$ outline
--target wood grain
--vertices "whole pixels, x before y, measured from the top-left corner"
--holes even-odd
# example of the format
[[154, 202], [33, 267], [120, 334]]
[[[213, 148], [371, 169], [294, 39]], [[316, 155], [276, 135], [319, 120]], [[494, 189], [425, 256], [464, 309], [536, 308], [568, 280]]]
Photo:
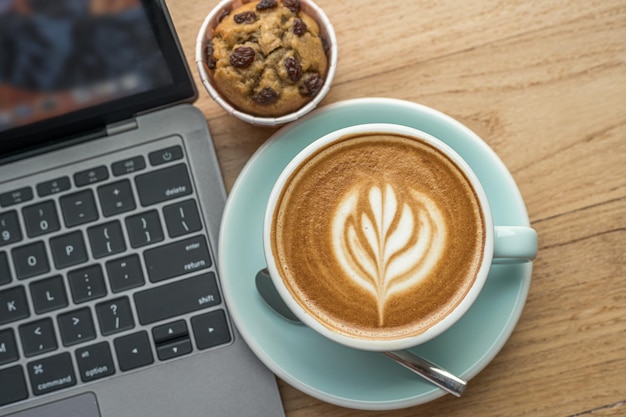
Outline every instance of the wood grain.
[[[532, 287], [521, 319], [503, 350], [471, 383], [462, 399], [446, 396], [422, 406], [386, 412], [365, 412], [329, 405], [278, 381], [287, 417], [513, 416], [582, 416], [602, 417], [626, 415], [626, 1], [539, 0], [413, 1], [347, 1], [317, 0], [335, 26], [339, 45], [339, 63], [335, 82], [322, 105], [357, 97], [393, 97], [425, 104], [453, 116], [476, 132], [495, 150], [512, 173], [524, 197], [531, 221], [540, 236], [540, 251], [534, 267]], [[253, 127], [225, 114], [209, 97], [198, 82], [200, 97], [196, 105], [204, 112], [214, 137], [226, 186], [229, 191], [245, 163], [276, 129]], [[202, 0], [168, 0], [168, 5], [196, 80], [194, 51], [196, 35], [203, 18], [218, 1]]]

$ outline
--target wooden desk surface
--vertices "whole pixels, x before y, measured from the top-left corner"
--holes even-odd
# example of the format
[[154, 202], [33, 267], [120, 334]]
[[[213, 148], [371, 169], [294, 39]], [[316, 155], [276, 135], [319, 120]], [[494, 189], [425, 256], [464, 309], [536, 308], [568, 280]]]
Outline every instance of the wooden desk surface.
[[[461, 400], [447, 395], [433, 402], [408, 409], [385, 412], [364, 412], [328, 405], [278, 381], [287, 417], [424, 416], [624, 416], [626, 407], [626, 1], [540, 0], [487, 1], [377, 0], [342, 1], [317, 0], [335, 26], [340, 50], [336, 81], [322, 105], [346, 99], [375, 96], [399, 98], [431, 106], [460, 120], [484, 139], [500, 156], [521, 188], [532, 224], [539, 233], [540, 247], [527, 304], [513, 334], [498, 356], [473, 380]], [[248, 125], [228, 115], [211, 100], [198, 81], [201, 94], [196, 104], [205, 114], [214, 138], [228, 191], [247, 160], [275, 130]], [[198, 28], [217, 0], [167, 0], [190, 66], [195, 73], [194, 46]]]

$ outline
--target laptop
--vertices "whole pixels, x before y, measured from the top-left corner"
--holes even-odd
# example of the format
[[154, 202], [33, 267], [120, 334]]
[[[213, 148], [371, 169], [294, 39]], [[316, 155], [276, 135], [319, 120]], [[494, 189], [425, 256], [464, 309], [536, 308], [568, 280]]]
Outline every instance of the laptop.
[[16, 417], [235, 416], [275, 417], [284, 415], [274, 375], [252, 354], [235, 327], [224, 302], [216, 260], [218, 230], [225, 201], [223, 183], [205, 116], [191, 104], [197, 94], [163, 0], [0, 0], [0, 415]]

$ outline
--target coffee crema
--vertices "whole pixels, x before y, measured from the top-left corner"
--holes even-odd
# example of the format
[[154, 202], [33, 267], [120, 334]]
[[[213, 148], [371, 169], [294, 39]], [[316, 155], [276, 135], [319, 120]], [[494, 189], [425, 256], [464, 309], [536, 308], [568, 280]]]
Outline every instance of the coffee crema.
[[322, 148], [306, 159], [287, 181], [275, 209], [272, 221], [271, 239], [278, 269], [287, 288], [304, 310], [329, 329], [353, 337], [367, 339], [396, 339], [420, 334], [442, 319], [455, 308], [472, 286], [478, 272], [484, 252], [485, 228], [479, 201], [470, 182], [452, 160], [431, 145], [418, 139], [389, 133], [348, 135]]

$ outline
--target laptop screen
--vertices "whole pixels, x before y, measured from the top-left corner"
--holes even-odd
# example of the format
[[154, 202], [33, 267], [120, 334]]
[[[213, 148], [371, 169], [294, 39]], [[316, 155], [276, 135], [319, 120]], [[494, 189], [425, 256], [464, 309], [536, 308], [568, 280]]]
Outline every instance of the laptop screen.
[[0, 152], [8, 152], [64, 140], [130, 117], [148, 110], [176, 102], [194, 100], [196, 92], [175, 37], [171, 30], [159, 0], [0, 0]]

